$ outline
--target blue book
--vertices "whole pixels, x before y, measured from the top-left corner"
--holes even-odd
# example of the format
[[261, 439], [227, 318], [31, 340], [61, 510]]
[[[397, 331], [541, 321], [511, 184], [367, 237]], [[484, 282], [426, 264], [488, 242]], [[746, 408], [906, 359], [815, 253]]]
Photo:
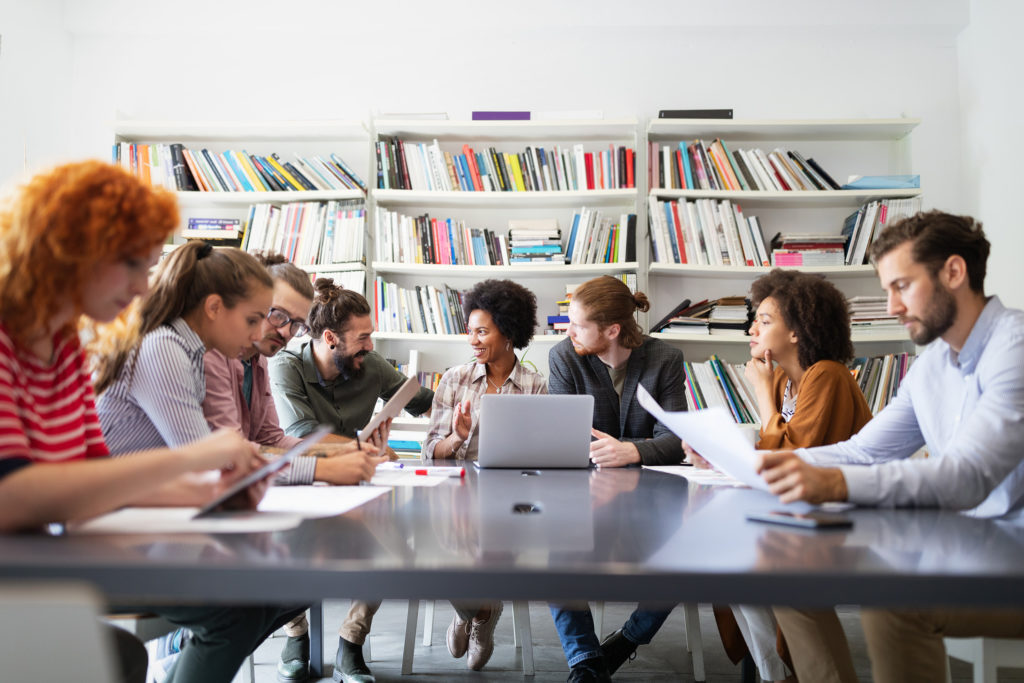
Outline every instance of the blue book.
[[571, 262], [571, 257], [573, 253], [574, 245], [581, 216], [581, 212], [576, 212], [574, 215], [567, 248], [566, 251], [566, 260]]
[[674, 258], [674, 263], [681, 263], [680, 252], [680, 248], [677, 239], [674, 216], [672, 209], [672, 202], [668, 201], [663, 204], [665, 210], [667, 222], [668, 230], [667, 230]]
[[549, 315], [547, 319], [548, 324], [562, 323], [566, 323], [570, 322], [568, 315]]
[[695, 184], [691, 166], [690, 157], [688, 151], [686, 141], [680, 141], [679, 145], [682, 159], [683, 161], [683, 170], [687, 189], [697, 189], [697, 185]]
[[468, 158], [463, 154], [456, 157], [462, 170], [464, 178], [466, 182], [466, 191], [474, 191], [475, 187], [473, 181], [472, 171], [468, 162]]
[[250, 192], [255, 191], [255, 189], [250, 182], [241, 166], [235, 157], [233, 151], [229, 150], [223, 155], [231, 167], [242, 186], [244, 190]]
[[452, 221], [449, 217], [446, 222], [451, 259], [450, 264], [459, 264], [456, 256], [455, 241], [455, 232], [452, 225]]
[[561, 254], [561, 249], [560, 245], [538, 245], [536, 246], [515, 246], [511, 247], [511, 254]]

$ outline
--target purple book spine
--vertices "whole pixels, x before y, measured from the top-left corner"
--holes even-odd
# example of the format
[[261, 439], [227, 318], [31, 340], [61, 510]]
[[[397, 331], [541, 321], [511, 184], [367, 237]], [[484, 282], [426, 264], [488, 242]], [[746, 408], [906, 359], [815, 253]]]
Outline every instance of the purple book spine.
[[472, 120], [530, 120], [530, 111], [472, 111]]

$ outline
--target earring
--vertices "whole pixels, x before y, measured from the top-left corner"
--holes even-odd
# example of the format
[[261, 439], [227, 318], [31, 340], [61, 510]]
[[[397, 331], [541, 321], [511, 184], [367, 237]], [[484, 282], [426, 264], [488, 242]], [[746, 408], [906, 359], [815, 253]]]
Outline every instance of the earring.
[[507, 350], [511, 349], [511, 345], [510, 341], [507, 341], [506, 344], [506, 348]]
[[328, 347], [332, 350], [334, 350], [336, 347], [336, 345], [332, 344]]

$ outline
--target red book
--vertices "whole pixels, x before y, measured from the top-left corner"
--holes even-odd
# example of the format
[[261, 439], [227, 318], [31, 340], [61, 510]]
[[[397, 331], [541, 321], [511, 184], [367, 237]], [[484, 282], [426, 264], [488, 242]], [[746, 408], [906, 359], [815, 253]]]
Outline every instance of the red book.
[[403, 189], [411, 190], [412, 188], [408, 172], [408, 164], [404, 146], [404, 142], [400, 139], [398, 139], [399, 154], [401, 155], [400, 163], [401, 169]]
[[[678, 208], [678, 202], [672, 201], [674, 202], [670, 202], [674, 218], [674, 225], [680, 258], [680, 263], [684, 264], [688, 263], [685, 247], [685, 241], [683, 235]], [[676, 154], [679, 155], [679, 151], [677, 150]]]
[[584, 154], [585, 159], [587, 190], [594, 190], [594, 177], [593, 158], [593, 154], [588, 152]]
[[674, 172], [676, 178], [677, 186], [681, 189], [687, 189], [686, 185], [683, 161], [681, 150], [676, 149], [675, 153], [676, 165]]
[[626, 156], [627, 188], [635, 188], [635, 171], [634, 167], [635, 163], [634, 150], [627, 148], [626, 151]]
[[788, 191], [792, 190], [779, 171], [774, 160], [769, 157], [769, 162], [771, 165], [775, 176], [784, 190]]
[[466, 156], [469, 167], [471, 171], [472, 181], [475, 191], [483, 191], [482, 180], [476, 158], [475, 154], [468, 144], [464, 144], [463, 148], [463, 152]]

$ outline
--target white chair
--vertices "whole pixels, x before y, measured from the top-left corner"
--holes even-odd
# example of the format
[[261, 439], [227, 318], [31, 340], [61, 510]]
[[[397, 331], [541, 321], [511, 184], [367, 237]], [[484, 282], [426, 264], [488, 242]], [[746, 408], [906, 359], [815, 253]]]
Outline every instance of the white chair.
[[[513, 601], [512, 606], [514, 643], [514, 647], [522, 650], [522, 667], [524, 676], [533, 676], [535, 672], [529, 616], [529, 603], [525, 601]], [[410, 600], [408, 604], [407, 620], [401, 672], [403, 676], [412, 673], [416, 633], [420, 604], [420, 600]], [[426, 599], [422, 642], [424, 646], [432, 646], [432, 639], [435, 601]]]
[[[700, 628], [698, 605], [694, 603], [682, 603], [686, 641], [686, 649], [691, 655], [694, 679], [696, 681], [701, 682], [706, 680], [702, 636]], [[595, 630], [599, 638], [603, 636], [604, 606], [605, 602], [596, 602], [593, 611]]]
[[[997, 683], [997, 669], [1001, 667], [1024, 667], [1024, 641], [1017, 639], [1007, 639], [987, 637], [959, 638], [946, 637], [944, 641], [948, 656], [973, 664], [973, 683]], [[951, 677], [947, 658], [947, 683], [951, 682]]]
[[107, 683], [118, 678], [112, 646], [99, 619], [102, 601], [97, 592], [85, 584], [65, 583], [33, 583], [0, 583], [0, 631], [4, 634], [0, 641], [0, 660], [3, 664], [3, 680], [33, 682], [64, 680], [86, 683]]

